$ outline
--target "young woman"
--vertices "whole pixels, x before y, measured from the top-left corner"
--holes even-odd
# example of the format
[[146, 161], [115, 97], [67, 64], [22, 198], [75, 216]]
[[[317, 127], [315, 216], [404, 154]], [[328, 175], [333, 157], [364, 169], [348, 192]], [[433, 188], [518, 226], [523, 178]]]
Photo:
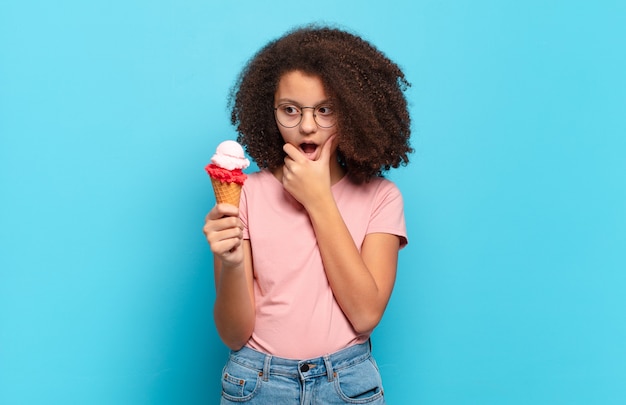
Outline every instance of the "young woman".
[[297, 29], [266, 45], [247, 63], [231, 95], [232, 121], [239, 133], [239, 139], [261, 170], [250, 175], [244, 186], [239, 207], [218, 203], [206, 217], [204, 231], [215, 258], [216, 297], [214, 315], [218, 333], [232, 352], [222, 375], [222, 403], [338, 404], [351, 403], [385, 404], [380, 374], [370, 351], [369, 336], [381, 319], [393, 289], [399, 249], [407, 244], [402, 197], [396, 185], [381, 176], [386, 170], [408, 163], [410, 123], [404, 91], [409, 85], [399, 67], [368, 42], [355, 35], [339, 29], [313, 26]]

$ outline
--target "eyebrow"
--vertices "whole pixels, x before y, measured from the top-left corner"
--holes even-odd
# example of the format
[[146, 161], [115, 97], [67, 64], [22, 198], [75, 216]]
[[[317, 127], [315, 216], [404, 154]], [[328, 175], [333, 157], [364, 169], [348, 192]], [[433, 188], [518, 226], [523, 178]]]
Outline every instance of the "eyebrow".
[[[276, 100], [276, 105], [287, 104], [293, 104], [300, 107], [304, 107], [304, 105], [294, 100], [286, 98], [283, 98]], [[331, 100], [327, 98], [313, 105], [313, 106], [317, 106], [325, 104], [332, 104]]]

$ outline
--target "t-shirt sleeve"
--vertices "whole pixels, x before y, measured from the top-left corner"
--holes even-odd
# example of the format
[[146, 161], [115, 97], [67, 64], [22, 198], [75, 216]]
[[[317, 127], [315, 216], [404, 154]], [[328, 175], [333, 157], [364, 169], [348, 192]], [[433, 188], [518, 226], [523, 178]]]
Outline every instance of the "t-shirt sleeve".
[[384, 180], [377, 191], [375, 198], [374, 205], [366, 234], [375, 233], [387, 233], [397, 235], [400, 239], [400, 249], [408, 244], [403, 199], [399, 189], [394, 183]]

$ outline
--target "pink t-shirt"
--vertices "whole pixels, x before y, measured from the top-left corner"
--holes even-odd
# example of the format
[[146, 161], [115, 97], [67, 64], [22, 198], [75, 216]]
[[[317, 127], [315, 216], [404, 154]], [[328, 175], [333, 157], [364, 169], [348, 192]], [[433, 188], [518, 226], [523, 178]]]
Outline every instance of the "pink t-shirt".
[[[256, 304], [256, 319], [254, 331], [247, 345], [255, 350], [281, 357], [293, 359], [307, 359], [322, 356], [367, 340], [369, 336], [357, 335], [336, 301], [326, 277], [313, 229], [306, 211], [283, 187], [281, 183], [267, 170], [251, 174], [244, 185], [240, 205], [240, 216], [244, 225], [244, 238], [250, 240], [254, 267], [254, 288]], [[368, 183], [356, 185], [346, 176], [331, 188], [338, 208], [359, 250], [366, 235], [370, 233], [388, 233], [400, 236], [402, 246], [406, 245], [407, 239], [402, 197], [397, 187], [390, 181], [380, 178], [374, 178]]]

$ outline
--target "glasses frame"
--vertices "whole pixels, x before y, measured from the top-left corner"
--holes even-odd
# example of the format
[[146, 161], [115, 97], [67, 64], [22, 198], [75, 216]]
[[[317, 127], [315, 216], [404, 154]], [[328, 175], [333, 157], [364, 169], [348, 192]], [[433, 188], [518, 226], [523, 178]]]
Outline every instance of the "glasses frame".
[[[273, 108], [274, 112], [275, 119], [278, 124], [286, 128], [294, 128], [298, 126], [302, 123], [304, 113], [304, 109], [312, 109], [313, 119], [317, 126], [325, 129], [334, 127], [337, 123], [336, 118], [332, 125], [326, 126], [320, 125], [317, 119], [316, 110], [321, 107], [332, 107], [332, 104], [328, 103], [321, 103], [312, 107], [310, 106], [299, 106], [293, 103], [282, 103]], [[281, 122], [278, 117], [277, 112], [280, 107], [286, 105], [295, 107], [300, 110], [300, 117], [297, 123], [291, 126], [286, 125]]]

